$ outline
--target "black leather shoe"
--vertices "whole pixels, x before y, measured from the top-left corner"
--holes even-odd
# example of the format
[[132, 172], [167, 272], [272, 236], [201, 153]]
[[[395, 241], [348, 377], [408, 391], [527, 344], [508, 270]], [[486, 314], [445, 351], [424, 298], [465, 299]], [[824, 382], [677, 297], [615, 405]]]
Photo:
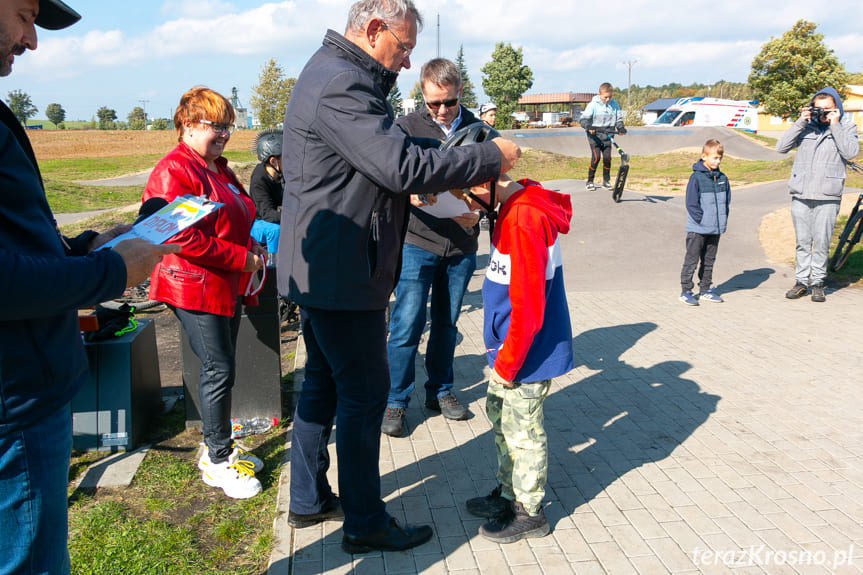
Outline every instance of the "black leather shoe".
[[404, 431], [405, 409], [400, 407], [387, 407], [385, 413], [381, 428], [382, 433], [395, 437], [401, 437]]
[[344, 551], [351, 554], [367, 553], [373, 551], [397, 551], [410, 549], [429, 540], [434, 533], [429, 525], [400, 527], [394, 518], [390, 518], [389, 523], [383, 528], [373, 533], [362, 536], [353, 536], [344, 532], [341, 546]]
[[426, 408], [435, 411], [441, 412], [445, 418], [453, 420], [464, 420], [468, 418], [468, 412], [466, 408], [460, 404], [456, 397], [451, 392], [441, 397], [430, 400], [426, 400], [425, 404]]
[[334, 497], [331, 501], [322, 508], [318, 513], [310, 514], [299, 514], [289, 510], [288, 523], [295, 528], [300, 529], [312, 526], [330, 520], [339, 520], [344, 519], [344, 514], [341, 507], [339, 497]]

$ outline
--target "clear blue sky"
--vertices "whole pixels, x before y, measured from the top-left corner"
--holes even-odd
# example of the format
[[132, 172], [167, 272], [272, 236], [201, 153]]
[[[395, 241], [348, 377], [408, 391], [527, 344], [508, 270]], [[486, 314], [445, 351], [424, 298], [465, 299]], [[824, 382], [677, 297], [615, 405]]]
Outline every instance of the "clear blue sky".
[[[513, 0], [415, 0], [426, 21], [412, 57], [413, 67], [401, 73], [398, 83], [405, 97], [417, 80], [421, 63], [436, 56], [439, 32], [441, 56], [454, 59], [460, 45], [464, 45], [465, 61], [480, 100], [484, 101], [480, 68], [489, 60], [496, 42], [509, 42], [523, 49], [524, 61], [534, 72], [533, 93], [594, 91], [605, 80], [621, 88], [627, 85], [627, 61], [632, 61], [632, 83], [638, 85], [746, 80], [753, 57], [771, 36], [778, 37], [802, 17], [817, 24], [827, 44], [850, 72], [863, 72], [863, 9], [859, 1], [839, 0], [830, 3], [768, 0], [758, 3], [738, 0], [704, 3], [609, 0], [599, 3], [569, 0], [538, 3]], [[16, 88], [27, 92], [43, 117], [48, 103], [61, 103], [71, 120], [89, 120], [100, 106], [112, 107], [123, 121], [134, 106], [144, 106], [151, 117], [170, 117], [182, 92], [195, 85], [206, 85], [229, 96], [234, 86], [246, 106], [262, 66], [273, 57], [290, 77], [297, 75], [329, 27], [343, 33], [350, 0], [296, 0], [288, 2], [197, 0], [135, 1], [123, 0], [65, 0], [84, 16], [81, 22], [59, 33], [39, 29], [39, 49], [15, 59], [12, 76], [0, 79], [0, 98]]]

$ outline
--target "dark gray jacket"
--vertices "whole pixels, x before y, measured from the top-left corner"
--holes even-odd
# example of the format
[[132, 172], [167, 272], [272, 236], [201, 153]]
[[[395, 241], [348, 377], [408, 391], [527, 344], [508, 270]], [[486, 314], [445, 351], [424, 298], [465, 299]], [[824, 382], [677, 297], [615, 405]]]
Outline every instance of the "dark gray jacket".
[[[830, 95], [841, 114], [839, 121], [835, 125], [810, 120], [798, 119], [777, 141], [776, 148], [781, 154], [798, 147], [788, 185], [789, 193], [794, 197], [810, 200], [840, 200], [844, 186], [846, 171], [846, 162], [851, 161], [860, 153], [856, 126], [852, 119], [844, 114], [841, 98], [835, 89], [828, 87], [816, 93]], [[809, 105], [813, 106], [814, 96]]]
[[407, 220], [409, 194], [436, 193], [449, 189], [480, 184], [500, 173], [500, 153], [493, 142], [442, 151], [421, 147], [396, 126], [387, 96], [397, 76], [341, 35], [329, 29], [319, 50], [312, 56], [298, 78], [287, 107], [284, 124], [283, 159], [285, 186], [281, 226], [278, 268], [278, 292], [302, 306], [334, 310], [383, 310], [397, 281]]
[[[478, 239], [479, 225], [469, 228], [463, 227], [451, 218], [437, 218], [412, 205], [405, 242], [442, 257], [450, 257], [475, 253], [478, 248]], [[432, 117], [424, 104], [419, 110], [397, 119], [396, 123], [404, 129], [409, 136], [435, 139], [441, 141], [445, 139], [444, 132]], [[461, 105], [461, 121], [458, 127], [459, 129], [481, 121]]]

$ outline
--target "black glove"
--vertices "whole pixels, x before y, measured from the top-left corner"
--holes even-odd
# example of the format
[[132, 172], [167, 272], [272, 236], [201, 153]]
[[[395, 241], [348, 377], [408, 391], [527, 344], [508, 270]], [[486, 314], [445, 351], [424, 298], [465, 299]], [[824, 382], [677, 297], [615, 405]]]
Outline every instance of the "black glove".
[[617, 131], [618, 135], [625, 135], [627, 132], [625, 127], [621, 124], [622, 125], [617, 126]]

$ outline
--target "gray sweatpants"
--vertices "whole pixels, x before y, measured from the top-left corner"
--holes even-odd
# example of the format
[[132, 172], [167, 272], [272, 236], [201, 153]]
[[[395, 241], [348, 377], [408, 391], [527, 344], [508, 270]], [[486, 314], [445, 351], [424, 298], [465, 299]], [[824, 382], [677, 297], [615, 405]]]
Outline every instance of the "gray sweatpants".
[[823, 283], [827, 275], [827, 263], [829, 255], [829, 247], [834, 225], [839, 211], [840, 200], [811, 200], [792, 198], [791, 214], [796, 236], [796, 264], [795, 277], [797, 282], [808, 286]]

